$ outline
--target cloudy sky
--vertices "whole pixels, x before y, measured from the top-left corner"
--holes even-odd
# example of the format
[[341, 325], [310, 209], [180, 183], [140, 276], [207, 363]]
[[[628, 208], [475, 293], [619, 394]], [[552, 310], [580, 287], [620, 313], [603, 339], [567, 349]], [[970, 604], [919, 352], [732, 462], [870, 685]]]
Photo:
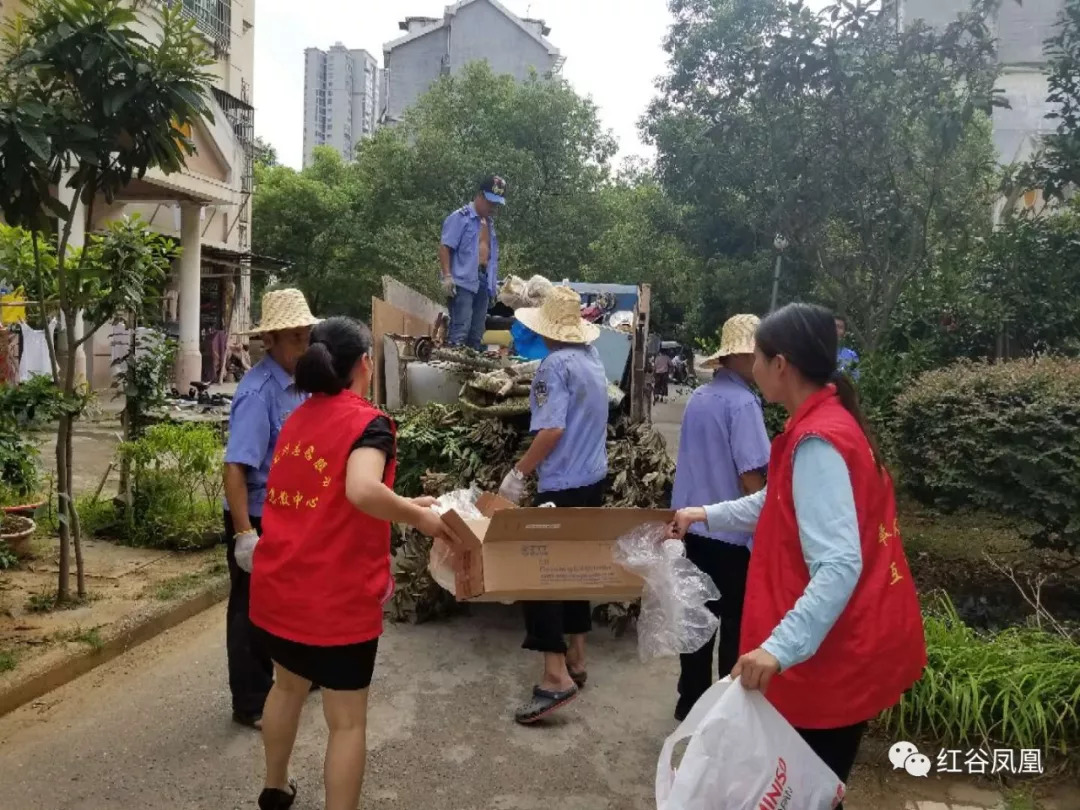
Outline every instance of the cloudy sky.
[[[671, 19], [664, 0], [504, 0], [503, 4], [518, 15], [543, 18], [552, 29], [549, 38], [567, 59], [563, 75], [580, 94], [591, 96], [600, 108], [601, 119], [619, 138], [622, 155], [649, 154], [639, 139], [635, 124], [653, 96], [655, 78], [664, 72], [666, 56], [660, 46]], [[303, 79], [303, 52], [306, 47], [328, 48], [339, 40], [348, 47], [367, 49], [382, 63], [382, 45], [402, 35], [396, 24], [407, 16], [441, 16], [448, 0], [257, 0], [255, 29], [256, 37], [255, 78], [256, 133], [274, 145], [282, 162], [299, 168], [302, 151]]]
[[[665, 72], [666, 56], [661, 45], [671, 21], [666, 0], [501, 0], [514, 14], [544, 19], [551, 29], [549, 38], [567, 59], [563, 74], [578, 92], [591, 97], [598, 106], [603, 124], [614, 132], [620, 143], [620, 157], [651, 154], [649, 148], [640, 141], [636, 123], [654, 95], [656, 77]], [[348, 47], [369, 50], [382, 64], [383, 44], [402, 36], [397, 23], [407, 16], [441, 17], [450, 0], [256, 0], [255, 106], [257, 134], [275, 145], [281, 162], [299, 168], [302, 156], [304, 49], [310, 47], [327, 48], [340, 41]], [[822, 7], [830, 0], [810, 0], [810, 6]]]

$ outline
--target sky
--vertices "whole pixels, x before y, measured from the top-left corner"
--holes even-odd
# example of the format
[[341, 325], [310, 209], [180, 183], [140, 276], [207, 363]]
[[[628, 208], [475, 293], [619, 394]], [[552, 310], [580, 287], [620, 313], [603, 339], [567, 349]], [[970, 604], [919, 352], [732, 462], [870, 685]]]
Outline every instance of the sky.
[[[640, 139], [636, 124], [655, 94], [655, 80], [665, 72], [666, 56], [661, 45], [671, 21], [666, 0], [500, 0], [517, 15], [544, 19], [552, 31], [548, 38], [567, 59], [562, 73], [578, 93], [590, 97], [598, 106], [602, 123], [614, 133], [620, 144], [620, 157], [649, 156], [651, 151]], [[304, 49], [310, 47], [328, 48], [339, 41], [350, 48], [366, 49], [382, 63], [383, 44], [402, 35], [397, 23], [407, 16], [441, 17], [447, 0], [272, 0], [256, 0], [254, 97], [256, 134], [273, 144], [282, 163], [299, 168], [302, 156]]]

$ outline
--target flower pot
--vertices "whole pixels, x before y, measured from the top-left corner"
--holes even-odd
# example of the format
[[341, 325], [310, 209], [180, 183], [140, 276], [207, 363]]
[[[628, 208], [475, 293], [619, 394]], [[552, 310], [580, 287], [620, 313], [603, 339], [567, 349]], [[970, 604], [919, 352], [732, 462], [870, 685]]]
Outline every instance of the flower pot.
[[4, 541], [13, 553], [20, 557], [29, 554], [29, 544], [35, 532], [36, 524], [31, 518], [9, 513], [3, 515], [0, 527], [0, 540]]
[[41, 507], [45, 505], [45, 500], [38, 500], [26, 504], [6, 506], [0, 507], [4, 513], [30, 518], [34, 516]]

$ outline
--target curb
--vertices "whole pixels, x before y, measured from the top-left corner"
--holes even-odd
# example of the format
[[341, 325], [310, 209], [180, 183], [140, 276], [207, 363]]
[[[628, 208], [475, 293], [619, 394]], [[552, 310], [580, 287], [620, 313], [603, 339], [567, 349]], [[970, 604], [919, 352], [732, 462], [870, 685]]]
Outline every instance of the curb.
[[5, 691], [0, 692], [0, 717], [39, 697], [64, 685], [97, 667], [146, 642], [227, 598], [230, 584], [228, 577], [215, 581], [208, 587], [159, 613], [151, 615], [121, 630], [99, 649], [75, 653], [54, 665]]

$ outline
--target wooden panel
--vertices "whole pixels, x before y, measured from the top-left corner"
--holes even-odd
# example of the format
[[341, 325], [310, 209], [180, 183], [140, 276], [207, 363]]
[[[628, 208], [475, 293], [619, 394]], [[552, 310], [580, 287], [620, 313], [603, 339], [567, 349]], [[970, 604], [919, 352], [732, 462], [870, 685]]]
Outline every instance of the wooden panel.
[[385, 405], [385, 378], [383, 340], [384, 336], [392, 334], [410, 336], [430, 336], [434, 329], [434, 325], [395, 307], [378, 298], [372, 297], [372, 322], [374, 367], [373, 394], [374, 404]]
[[446, 309], [407, 285], [389, 276], [383, 276], [383, 299], [393, 306], [409, 314], [434, 324], [440, 314], [446, 314]]

